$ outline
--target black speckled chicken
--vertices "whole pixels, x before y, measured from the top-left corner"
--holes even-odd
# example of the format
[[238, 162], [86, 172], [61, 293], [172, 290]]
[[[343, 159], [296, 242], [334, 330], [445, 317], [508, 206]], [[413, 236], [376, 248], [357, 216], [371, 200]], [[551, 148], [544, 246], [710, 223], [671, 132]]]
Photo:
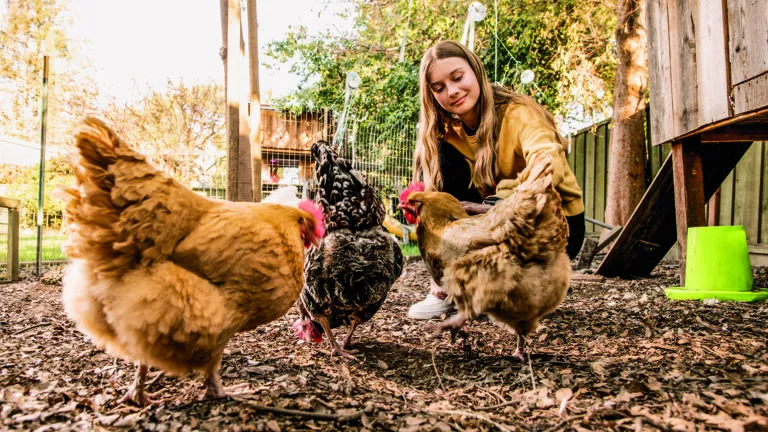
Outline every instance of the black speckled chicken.
[[[348, 161], [338, 156], [330, 144], [322, 140], [312, 145], [312, 153], [319, 182], [319, 190], [316, 198], [326, 213], [327, 234], [319, 246], [309, 249], [305, 262], [305, 282], [300, 297], [299, 308], [302, 316], [294, 325], [298, 337], [304, 340], [318, 342], [322, 341], [322, 333], [327, 334], [331, 345], [331, 354], [354, 359], [355, 350], [349, 349], [352, 335], [358, 325], [371, 319], [381, 306], [393, 284], [403, 271], [403, 255], [396, 241], [382, 226], [385, 210], [379, 197], [358, 171], [354, 170]], [[342, 325], [349, 325], [348, 334], [341, 344], [337, 342], [331, 330]]]

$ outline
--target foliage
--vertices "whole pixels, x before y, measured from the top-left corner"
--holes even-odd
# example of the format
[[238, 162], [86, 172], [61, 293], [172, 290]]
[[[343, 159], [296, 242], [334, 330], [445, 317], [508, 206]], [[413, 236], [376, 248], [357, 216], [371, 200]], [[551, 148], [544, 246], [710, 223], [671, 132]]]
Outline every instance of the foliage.
[[149, 156], [154, 164], [185, 184], [190, 185], [203, 174], [206, 168], [213, 165], [219, 166], [216, 159], [224, 147], [225, 137], [224, 95], [222, 86], [216, 83], [185, 85], [183, 81], [176, 82], [168, 81], [165, 91], [148, 90], [142, 99], [132, 104], [120, 104], [113, 100], [101, 113], [106, 122], [136, 150]]
[[94, 81], [88, 75], [90, 67], [81, 56], [76, 56], [76, 49], [68, 35], [67, 0], [8, 0], [7, 5], [8, 10], [0, 21], [0, 49], [4, 53], [0, 58], [0, 128], [5, 135], [27, 142], [38, 140], [43, 68], [43, 45], [48, 34], [52, 43], [48, 48], [50, 63], [48, 90], [48, 129], [49, 143], [56, 145], [68, 137], [76, 119], [95, 108], [94, 100], [98, 94]]
[[[466, 18], [467, 3], [435, 0], [390, 1], [386, 0], [350, 0], [355, 12], [354, 30], [347, 34], [310, 34], [305, 27], [294, 28], [283, 40], [269, 44], [267, 55], [277, 62], [293, 61], [292, 71], [303, 77], [302, 86], [290, 95], [274, 102], [280, 107], [298, 111], [319, 106], [340, 110], [343, 103], [344, 77], [352, 69], [361, 75], [362, 83], [355, 105], [356, 112], [363, 118], [377, 112], [386, 119], [415, 121], [418, 113], [418, 68], [422, 53], [440, 39], [460, 39], [462, 26]], [[534, 96], [552, 110], [562, 115], [578, 106], [589, 112], [603, 112], [611, 99], [610, 91], [615, 65], [611, 40], [615, 17], [611, 4], [602, 1], [590, 2], [567, 0], [548, 2], [537, 0], [499, 0], [498, 46], [494, 45], [494, 20], [492, 3], [488, 8], [488, 16], [477, 25], [475, 51], [482, 58], [491, 78]], [[520, 87], [519, 72], [531, 68], [536, 74], [535, 87]], [[399, 63], [400, 45], [407, 25], [407, 31], [404, 61]]]
[[[32, 228], [36, 225], [38, 206], [38, 193], [39, 167], [36, 165], [25, 167], [0, 166], [0, 184], [4, 184], [2, 194], [21, 201], [20, 214], [20, 224], [22, 228]], [[66, 156], [63, 155], [46, 159], [43, 212], [46, 216], [45, 228], [57, 229], [61, 227], [63, 202], [55, 196], [54, 191], [59, 188], [74, 185], [74, 174], [70, 163]]]

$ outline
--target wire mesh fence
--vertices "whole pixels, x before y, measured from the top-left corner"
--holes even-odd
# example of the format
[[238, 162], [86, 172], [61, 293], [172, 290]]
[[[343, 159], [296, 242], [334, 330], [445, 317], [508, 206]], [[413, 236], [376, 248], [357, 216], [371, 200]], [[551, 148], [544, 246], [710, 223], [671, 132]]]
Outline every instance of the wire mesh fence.
[[[281, 187], [295, 185], [301, 197], [314, 198], [314, 169], [311, 157], [311, 144], [320, 139], [332, 141], [337, 122], [332, 112], [324, 111], [305, 113], [298, 115], [267, 109], [262, 111], [262, 197]], [[380, 193], [389, 213], [396, 211], [396, 196], [411, 180], [412, 156], [416, 138], [416, 124], [407, 121], [388, 123], [375, 117], [363, 120], [350, 119], [339, 149]], [[34, 144], [0, 139], [0, 196], [20, 200], [19, 218], [20, 226], [20, 262], [25, 263], [36, 261], [39, 170], [40, 148]], [[172, 150], [159, 152], [141, 148], [150, 163], [201, 195], [223, 200], [226, 196], [227, 172], [226, 150], [211, 148], [199, 153], [188, 153]], [[74, 178], [67, 154], [67, 149], [47, 147], [43, 219], [42, 262], [65, 260], [61, 247], [66, 238], [66, 222], [63, 217], [64, 203], [53, 195], [56, 188], [74, 184]], [[4, 261], [7, 236], [4, 231], [0, 231], [0, 263]], [[0, 218], [0, 230], [4, 227]]]

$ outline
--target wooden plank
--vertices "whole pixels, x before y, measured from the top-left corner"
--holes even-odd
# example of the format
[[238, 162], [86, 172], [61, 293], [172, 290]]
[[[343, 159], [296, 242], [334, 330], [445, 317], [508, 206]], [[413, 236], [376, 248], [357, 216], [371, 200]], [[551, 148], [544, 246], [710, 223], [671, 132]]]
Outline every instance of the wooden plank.
[[760, 109], [768, 106], [768, 73], [766, 73], [734, 86], [733, 88], [734, 110], [734, 114], [740, 114], [754, 110]]
[[734, 178], [738, 169], [738, 165], [725, 179], [721, 185], [720, 190], [719, 225], [722, 226], [733, 225], [733, 213], [734, 191]]
[[2, 207], [12, 209], [18, 209], [20, 206], [20, 200], [9, 198], [4, 197], [0, 197], [0, 207]]
[[654, 146], [675, 138], [672, 114], [674, 108], [672, 94], [672, 79], [669, 37], [669, 27], [667, 7], [667, 0], [649, 0], [647, 7], [647, 19], [649, 80], [651, 113], [650, 132]]
[[680, 253], [679, 260], [680, 264], [679, 269], [681, 286], [685, 284], [685, 273], [688, 227], [706, 226], [703, 170], [700, 138], [696, 136], [681, 142], [672, 142], [673, 176], [676, 216], [677, 238]]
[[[696, 39], [693, 18], [697, 16], [698, 4], [697, 0], [676, 0], [677, 7], [669, 7], [669, 35], [672, 82], [672, 91], [673, 109], [671, 113], [673, 118], [674, 132], [675, 137], [680, 136], [699, 127], [698, 98], [697, 68], [696, 59]], [[653, 141], [659, 143], [658, 139]]]
[[566, 156], [567, 162], [571, 170], [575, 172], [574, 159], [574, 139], [575, 139], [573, 135], [572, 134], [569, 138], [569, 148]]
[[[597, 272], [606, 276], [647, 276], [676, 242], [676, 227], [675, 204], [672, 169], [672, 158], [668, 157], [664, 163], [627, 223], [624, 230], [602, 262]], [[752, 143], [735, 143], [724, 146], [713, 144], [702, 144], [702, 163], [704, 174], [704, 199], [710, 198]]]
[[731, 75], [732, 83], [736, 85], [768, 71], [768, 21], [768, 4], [763, 0], [727, 0], [727, 8], [730, 50]]
[[760, 174], [762, 170], [763, 161], [762, 142], [757, 145], [753, 145], [738, 164], [735, 177], [735, 187], [736, 194], [734, 198], [733, 217], [733, 225], [743, 225], [746, 231], [747, 239], [750, 243], [757, 243], [759, 238], [760, 194], [761, 181]]
[[667, 143], [667, 144], [661, 146], [662, 152], [662, 160], [666, 160], [666, 159], [669, 155], [671, 152], [671, 144]]
[[768, 107], [764, 107], [751, 112], [739, 114], [717, 122], [715, 123], [703, 126], [693, 131], [676, 138], [678, 141], [694, 135], [699, 135], [725, 127], [730, 125], [739, 124], [743, 124], [764, 123], [768, 122]]
[[[722, 1], [705, 1], [702, 6], [697, 8], [695, 30], [696, 34], [695, 47], [701, 47], [700, 52], [706, 51], [706, 55], [699, 55], [696, 59], [696, 67], [698, 87], [697, 101], [698, 105], [698, 125], [708, 124], [729, 117], [730, 106], [728, 96], [729, 83], [727, 57], [726, 32], [723, 5]], [[681, 79], [688, 79], [684, 75]]]
[[576, 177], [578, 185], [583, 192], [584, 190], [585, 159], [585, 134], [579, 134], [576, 138], [574, 148], [574, 162], [575, 168], [574, 173]]
[[768, 161], [768, 142], [761, 142], [764, 163], [761, 169], [760, 175], [762, 180], [761, 185], [761, 197], [760, 220], [760, 236], [758, 242], [762, 244], [768, 244], [768, 169], [765, 165]]
[[719, 226], [719, 217], [720, 199], [721, 195], [719, 187], [710, 199], [707, 204], [707, 226]]
[[[584, 182], [585, 186], [584, 190], [585, 206], [585, 215], [594, 218], [595, 210], [595, 194], [596, 190], [595, 179], [595, 159], [596, 155], [595, 150], [595, 134], [592, 132], [588, 132], [585, 137], [585, 178]], [[595, 226], [592, 224], [588, 224], [587, 228], [587, 232], [595, 232]]]
[[19, 280], [20, 240], [19, 210], [18, 207], [8, 208], [8, 247], [7, 252], [8, 272], [11, 282]]
[[761, 124], [738, 124], [726, 126], [715, 130], [701, 133], [701, 142], [721, 142], [719, 143], [734, 142], [759, 141], [768, 139], [768, 124], [763, 123]]
[[608, 167], [607, 163], [608, 143], [609, 138], [607, 125], [603, 125], [597, 128], [595, 160], [595, 189], [594, 218], [598, 220], [605, 221], [606, 194], [607, 190], [607, 173]]

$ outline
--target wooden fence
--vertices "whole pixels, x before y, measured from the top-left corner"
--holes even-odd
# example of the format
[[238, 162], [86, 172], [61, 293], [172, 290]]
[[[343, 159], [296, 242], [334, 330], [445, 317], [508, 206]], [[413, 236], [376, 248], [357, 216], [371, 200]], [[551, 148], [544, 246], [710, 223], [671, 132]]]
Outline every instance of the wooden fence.
[[[718, 225], [744, 225], [748, 241], [752, 245], [768, 245], [768, 142], [755, 142], [722, 185], [719, 197]], [[586, 128], [570, 136], [571, 147], [568, 156], [568, 161], [584, 193], [585, 207], [585, 216], [605, 222], [605, 209], [607, 201], [608, 177], [607, 178], [609, 160], [608, 153], [610, 122], [605, 121]], [[646, 147], [648, 151], [645, 173], [647, 187], [670, 152], [670, 145], [652, 146], [648, 133]], [[601, 228], [588, 223], [587, 232], [599, 232]]]

